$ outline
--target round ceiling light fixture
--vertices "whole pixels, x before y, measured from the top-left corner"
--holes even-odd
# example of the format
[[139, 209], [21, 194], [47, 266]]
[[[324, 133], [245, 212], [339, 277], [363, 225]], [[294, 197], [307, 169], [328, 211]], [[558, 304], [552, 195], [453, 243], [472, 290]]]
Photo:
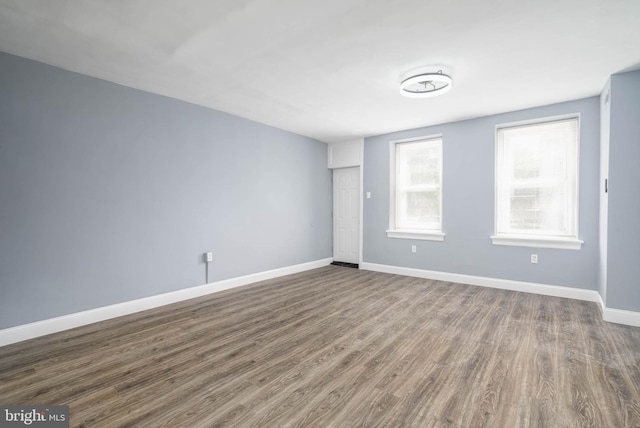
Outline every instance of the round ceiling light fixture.
[[425, 98], [440, 95], [450, 90], [452, 85], [452, 78], [440, 70], [435, 72], [416, 74], [401, 81], [400, 88], [401, 94], [407, 97], [414, 98]]

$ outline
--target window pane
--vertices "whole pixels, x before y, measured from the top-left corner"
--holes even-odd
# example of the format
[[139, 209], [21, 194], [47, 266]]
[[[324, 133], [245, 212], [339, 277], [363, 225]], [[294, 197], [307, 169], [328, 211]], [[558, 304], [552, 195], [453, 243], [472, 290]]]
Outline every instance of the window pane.
[[564, 211], [564, 204], [565, 196], [562, 189], [538, 187], [512, 189], [510, 201], [510, 229], [523, 230], [541, 230], [552, 231], [556, 233], [565, 233], [566, 229]]
[[408, 176], [408, 185], [439, 184], [439, 151], [434, 147], [415, 147], [405, 152], [406, 160], [406, 168]]
[[398, 180], [397, 184], [402, 188], [426, 185], [439, 185], [440, 179], [440, 167], [441, 147], [439, 143], [440, 140], [436, 140], [434, 145], [434, 141], [430, 141], [398, 144], [396, 153]]
[[401, 214], [399, 217], [398, 228], [405, 229], [435, 229], [440, 223], [440, 192], [438, 188], [437, 190], [417, 192], [418, 191], [402, 192], [399, 196], [399, 211]]

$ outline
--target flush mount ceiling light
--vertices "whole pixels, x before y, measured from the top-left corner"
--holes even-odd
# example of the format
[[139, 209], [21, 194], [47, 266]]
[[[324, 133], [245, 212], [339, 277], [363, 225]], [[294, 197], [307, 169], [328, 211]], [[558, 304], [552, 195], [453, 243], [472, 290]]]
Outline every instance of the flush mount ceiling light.
[[424, 98], [436, 96], [444, 93], [450, 90], [452, 85], [452, 78], [440, 70], [434, 73], [423, 73], [414, 75], [403, 80], [400, 85], [400, 91], [402, 95], [412, 98]]

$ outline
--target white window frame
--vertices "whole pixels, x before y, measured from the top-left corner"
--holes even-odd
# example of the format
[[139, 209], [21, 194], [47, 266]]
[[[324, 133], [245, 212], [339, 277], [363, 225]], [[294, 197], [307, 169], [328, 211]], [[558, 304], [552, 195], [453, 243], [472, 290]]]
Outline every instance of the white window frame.
[[[390, 151], [390, 193], [389, 216], [389, 228], [386, 232], [388, 238], [393, 238], [438, 241], [444, 241], [445, 234], [443, 231], [443, 209], [442, 205], [443, 197], [443, 169], [444, 143], [442, 134], [435, 134], [431, 135], [392, 141], [389, 143]], [[440, 162], [440, 201], [439, 205], [440, 211], [440, 229], [400, 229], [396, 227], [396, 147], [398, 144], [411, 143], [428, 140], [434, 140], [439, 138], [442, 151]]]
[[[579, 216], [579, 194], [580, 134], [580, 114], [570, 114], [508, 123], [496, 125], [495, 132], [495, 165], [494, 170], [495, 174], [494, 203], [494, 234], [491, 238], [493, 245], [523, 246], [528, 247], [566, 249], [579, 250], [584, 242], [578, 238]], [[506, 233], [500, 233], [498, 220], [499, 212], [499, 172], [501, 151], [499, 141], [498, 134], [501, 129], [520, 127], [525, 127], [529, 125], [536, 125], [565, 120], [577, 120], [575, 184], [575, 204], [571, 220], [573, 224], [572, 231], [566, 235], [554, 235], [535, 233], [528, 234]]]

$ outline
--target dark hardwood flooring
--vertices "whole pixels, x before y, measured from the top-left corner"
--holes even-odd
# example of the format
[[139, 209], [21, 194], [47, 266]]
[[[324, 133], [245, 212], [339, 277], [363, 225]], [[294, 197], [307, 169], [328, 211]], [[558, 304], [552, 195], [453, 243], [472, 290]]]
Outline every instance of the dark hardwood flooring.
[[137, 426], [146, 427], [291, 427], [640, 427], [640, 328], [604, 323], [594, 303], [327, 266], [320, 269], [263, 282], [0, 348], [0, 404], [69, 404], [72, 426], [103, 427]]

